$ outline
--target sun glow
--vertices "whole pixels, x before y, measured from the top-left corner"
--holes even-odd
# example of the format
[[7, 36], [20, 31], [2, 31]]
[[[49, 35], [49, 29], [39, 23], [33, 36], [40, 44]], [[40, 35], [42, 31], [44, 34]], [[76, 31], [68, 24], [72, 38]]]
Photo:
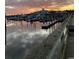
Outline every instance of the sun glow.
[[74, 5], [72, 3], [71, 5], [67, 5], [60, 8], [59, 10], [63, 11], [64, 10], [74, 10]]
[[[6, 8], [6, 15], [10, 15], [21, 14], [27, 14], [31, 13], [42, 10], [42, 7], [34, 7], [30, 8], [28, 7], [24, 7], [17, 9], [13, 7], [9, 6], [5, 7], [9, 9], [8, 11]], [[74, 5], [72, 3], [71, 5], [67, 5], [56, 7], [58, 6], [53, 6], [45, 7], [46, 10], [51, 11], [59, 11], [70, 10], [74, 10]]]

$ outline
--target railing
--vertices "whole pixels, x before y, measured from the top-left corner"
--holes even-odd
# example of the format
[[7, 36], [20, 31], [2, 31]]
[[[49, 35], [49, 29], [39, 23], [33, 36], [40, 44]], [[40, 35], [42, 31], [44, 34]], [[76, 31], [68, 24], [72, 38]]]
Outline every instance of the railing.
[[[46, 59], [62, 59], [63, 58], [64, 50], [66, 42], [67, 34], [67, 28], [66, 26], [63, 30], [59, 29], [61, 30], [58, 29], [57, 34], [52, 33], [57, 36], [55, 37], [53, 38], [57, 39], [55, 43], [53, 48], [51, 50]], [[56, 35], [58, 34], [59, 36]], [[52, 35], [52, 37], [53, 37], [53, 36]]]
[[[71, 14], [69, 18], [68, 18], [63, 22], [61, 27], [63, 27], [57, 30], [59, 31], [57, 31], [59, 35], [60, 36], [56, 38], [59, 38], [56, 42], [54, 46], [50, 52], [47, 57], [47, 59], [63, 59], [64, 55], [64, 51], [66, 46], [66, 41], [68, 33], [67, 27], [69, 23], [71, 20], [72, 19], [70, 19], [72, 15]], [[56, 36], [58, 35], [56, 34], [55, 34]]]

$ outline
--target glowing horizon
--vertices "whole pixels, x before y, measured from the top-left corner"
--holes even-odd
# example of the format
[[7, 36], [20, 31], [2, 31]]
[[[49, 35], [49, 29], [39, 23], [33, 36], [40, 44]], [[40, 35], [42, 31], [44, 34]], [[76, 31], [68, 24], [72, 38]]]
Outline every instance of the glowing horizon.
[[54, 11], [59, 11], [70, 10], [74, 10], [74, 2], [73, 4], [74, 0], [6, 0], [6, 6], [5, 7], [6, 11], [5, 9], [6, 15], [10, 15], [21, 14], [27, 14], [32, 13], [38, 11], [39, 11], [43, 8], [47, 9], [45, 10]]

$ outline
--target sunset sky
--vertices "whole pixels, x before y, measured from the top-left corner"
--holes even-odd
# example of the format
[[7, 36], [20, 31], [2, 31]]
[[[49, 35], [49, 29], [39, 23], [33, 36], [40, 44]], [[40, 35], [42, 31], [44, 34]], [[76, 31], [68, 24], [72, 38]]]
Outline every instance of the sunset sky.
[[73, 10], [74, 8], [74, 0], [5, 0], [6, 2], [5, 1], [6, 6], [5, 7], [6, 11], [5, 9], [6, 15], [22, 14], [26, 14], [37, 11], [42, 10], [40, 9], [44, 8], [48, 10], [53, 10], [51, 11], [55, 10], [56, 11], [61, 10], [59, 11], [68, 10]]

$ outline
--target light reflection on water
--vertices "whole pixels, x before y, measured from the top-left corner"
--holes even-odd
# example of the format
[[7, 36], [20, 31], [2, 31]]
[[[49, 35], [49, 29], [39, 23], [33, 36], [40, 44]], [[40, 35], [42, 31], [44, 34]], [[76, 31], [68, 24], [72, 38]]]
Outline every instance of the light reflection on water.
[[[52, 22], [48, 22], [42, 23], [44, 22], [37, 22], [39, 21], [31, 23], [29, 22], [21, 21], [23, 22], [19, 21], [11, 21], [6, 23], [7, 25], [6, 26], [8, 30], [7, 31], [11, 29], [12, 28], [12, 29], [16, 29], [25, 31], [29, 31], [32, 30], [30, 31], [40, 30], [43, 25], [47, 25], [51, 23]], [[54, 27], [57, 28], [59, 24], [57, 25], [52, 26], [52, 27], [56, 26]], [[8, 29], [9, 27], [10, 29]], [[15, 31], [14, 30], [14, 32], [15, 32]]]
[[[45, 23], [39, 22], [33, 22], [33, 23], [22, 21], [23, 22], [18, 21], [14, 22], [14, 21], [9, 22], [11, 23], [7, 23], [6, 27], [7, 27], [6, 33], [8, 34], [6, 36], [7, 40], [7, 44], [12, 44], [12, 42], [16, 40], [19, 36], [22, 37], [20, 36], [24, 36], [26, 37], [20, 39], [31, 39], [35, 37], [35, 35], [39, 35], [38, 36], [39, 37], [44, 37], [45, 38], [57, 28], [59, 28], [57, 27], [61, 25], [59, 24], [57, 24], [48, 29], [42, 29], [40, 28], [44, 25], [48, 25], [49, 23], [50, 22]], [[10, 26], [10, 24], [11, 24], [11, 25]], [[36, 37], [37, 37], [37, 36], [36, 36]]]
[[[5, 58], [8, 59], [24, 59], [24, 57], [28, 55], [30, 52], [31, 54], [32, 49], [36, 47], [43, 42], [44, 39], [47, 38], [50, 33], [51, 33], [61, 25], [62, 24], [58, 24], [53, 26], [49, 29], [41, 29], [42, 26], [46, 24], [38, 22], [36, 22], [32, 23], [32, 24], [29, 22], [25, 22], [23, 21], [22, 23], [18, 21], [16, 22], [7, 23], [6, 28], [7, 29], [6, 32], [6, 42], [7, 40], [6, 49], [6, 54]], [[48, 22], [47, 24], [49, 24]]]

